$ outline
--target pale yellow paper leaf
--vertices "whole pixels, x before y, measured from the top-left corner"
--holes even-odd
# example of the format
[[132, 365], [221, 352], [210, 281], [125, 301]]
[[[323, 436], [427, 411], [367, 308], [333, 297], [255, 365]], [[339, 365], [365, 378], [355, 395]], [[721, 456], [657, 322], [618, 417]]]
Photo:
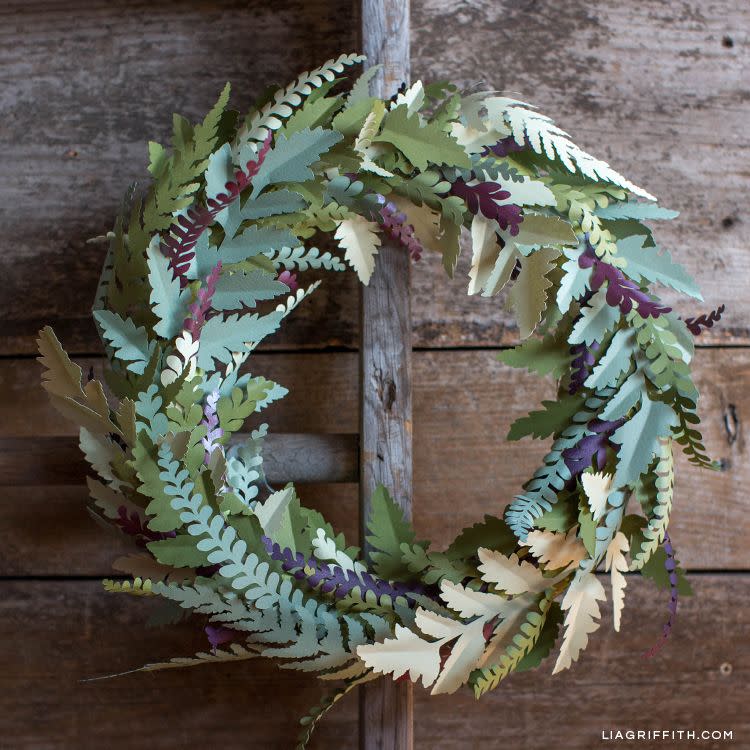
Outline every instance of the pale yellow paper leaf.
[[491, 667], [499, 663], [500, 659], [526, 619], [529, 609], [537, 600], [537, 596], [533, 594], [524, 594], [513, 599], [505, 601], [505, 607], [502, 614], [502, 620], [495, 628], [492, 636], [483, 655], [477, 664], [477, 668]]
[[592, 513], [594, 521], [600, 520], [605, 513], [607, 500], [611, 490], [613, 475], [602, 473], [592, 473], [586, 472], [581, 475], [581, 481], [583, 488], [588, 500], [589, 507]]
[[381, 240], [377, 232], [378, 225], [361, 216], [357, 215], [351, 218], [343, 219], [339, 223], [334, 236], [338, 241], [340, 246], [345, 252], [345, 258], [358, 275], [363, 284], [367, 285], [374, 269], [375, 260]]
[[385, 104], [380, 100], [374, 100], [373, 109], [368, 115], [353, 145], [354, 149], [362, 156], [361, 169], [386, 177], [393, 177], [392, 173], [382, 168], [373, 161], [375, 157], [385, 152], [386, 148], [381, 144], [372, 145], [372, 140], [378, 133], [385, 111]]
[[624, 574], [628, 569], [626, 554], [629, 549], [629, 542], [623, 532], [618, 531], [613, 538], [607, 548], [605, 560], [605, 569], [611, 572], [612, 598], [615, 631], [620, 631], [621, 615], [624, 606], [624, 599], [627, 580]]
[[86, 480], [90, 495], [95, 505], [102, 513], [106, 518], [115, 519], [119, 517], [119, 508], [124, 506], [128, 515], [134, 512], [143, 510], [133, 503], [110, 482], [105, 484], [89, 476]]
[[358, 677], [365, 673], [367, 666], [361, 660], [357, 659], [346, 666], [340, 669], [330, 672], [322, 673], [317, 675], [318, 679], [325, 680], [346, 680]]
[[440, 650], [441, 642], [429, 643], [421, 638], [409, 629], [395, 624], [395, 638], [390, 638], [380, 643], [359, 645], [356, 650], [358, 656], [368, 667], [376, 672], [387, 674], [392, 673], [394, 681], [408, 671], [410, 680], [415, 683], [421, 678], [424, 687], [429, 687], [437, 679], [440, 667]]
[[566, 613], [564, 623], [565, 629], [562, 645], [553, 672], [555, 674], [570, 667], [572, 663], [578, 659], [580, 652], [588, 645], [588, 636], [600, 626], [598, 620], [600, 613], [598, 602], [606, 600], [604, 588], [592, 571], [579, 570], [565, 594], [561, 606]]
[[420, 607], [415, 614], [415, 623], [420, 630], [427, 635], [444, 640], [454, 638], [460, 634], [462, 626], [460, 622]]
[[509, 280], [517, 261], [522, 257], [516, 246], [512, 243], [506, 243], [498, 255], [495, 265], [488, 277], [486, 281], [484, 290], [482, 294], [483, 297], [490, 297], [500, 292], [505, 286]]
[[471, 228], [472, 254], [472, 263], [469, 273], [468, 295], [474, 295], [483, 289], [495, 266], [501, 250], [496, 231], [498, 227], [497, 222], [486, 218], [479, 213], [473, 217]]
[[388, 200], [394, 204], [400, 212], [405, 214], [407, 224], [411, 225], [414, 230], [414, 235], [424, 248], [436, 252], [440, 252], [442, 247], [441, 240], [440, 215], [425, 204], [418, 206], [405, 197], [393, 193], [388, 196]]
[[478, 616], [490, 618], [500, 614], [505, 610], [509, 601], [496, 594], [485, 593], [469, 589], [460, 584], [444, 579], [441, 583], [441, 597], [450, 608], [455, 611], [463, 618]]
[[424, 103], [425, 97], [424, 87], [421, 81], [417, 80], [411, 87], [404, 92], [398, 94], [394, 102], [391, 104], [390, 109], [392, 110], [401, 105], [406, 103], [408, 114], [410, 115], [417, 113]]
[[256, 504], [254, 511], [264, 532], [268, 536], [272, 536], [279, 528], [290, 503], [295, 495], [293, 486], [289, 486], [270, 495], [265, 502]]
[[478, 569], [482, 574], [482, 579], [486, 582], [495, 584], [497, 588], [511, 595], [522, 594], [528, 592], [541, 592], [547, 587], [548, 583], [544, 578], [540, 570], [528, 562], [519, 560], [518, 556], [514, 553], [507, 557], [498, 552], [479, 547], [478, 554], [481, 564]]
[[440, 672], [440, 674], [431, 691], [432, 695], [453, 693], [467, 681], [471, 673], [475, 668], [484, 651], [485, 643], [483, 635], [484, 619], [480, 618], [467, 625], [462, 626], [462, 634], [451, 649], [451, 653]]
[[527, 536], [526, 544], [529, 546], [531, 554], [535, 557], [550, 570], [568, 567], [572, 564], [578, 564], [587, 555], [585, 547], [581, 541], [576, 535], [577, 529], [573, 528], [567, 534], [533, 529]]

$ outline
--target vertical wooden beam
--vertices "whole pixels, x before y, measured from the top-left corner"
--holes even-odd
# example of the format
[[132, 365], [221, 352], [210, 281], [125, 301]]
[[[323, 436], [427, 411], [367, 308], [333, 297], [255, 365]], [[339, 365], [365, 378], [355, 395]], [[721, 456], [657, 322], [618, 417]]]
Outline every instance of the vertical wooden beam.
[[[412, 472], [411, 327], [411, 317], [409, 289], [410, 261], [407, 249], [389, 242], [383, 242], [369, 286], [362, 289], [360, 311], [361, 317], [360, 364], [361, 401], [360, 518], [363, 544], [372, 491], [381, 483], [389, 490], [407, 518], [411, 518]], [[369, 65], [380, 64], [384, 67], [372, 81], [371, 90], [374, 96], [388, 97], [394, 94], [402, 82], [408, 82], [410, 77], [409, 48], [409, 0], [361, 0], [362, 51], [367, 55]], [[411, 682], [394, 683], [387, 676], [360, 689], [360, 750], [413, 750], [413, 699]]]

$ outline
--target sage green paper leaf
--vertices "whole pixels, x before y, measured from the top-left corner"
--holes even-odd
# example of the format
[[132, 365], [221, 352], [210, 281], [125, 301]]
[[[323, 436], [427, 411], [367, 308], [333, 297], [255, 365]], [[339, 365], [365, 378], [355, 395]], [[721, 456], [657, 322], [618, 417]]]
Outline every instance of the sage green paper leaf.
[[413, 545], [416, 535], [411, 525], [404, 517], [402, 509], [397, 505], [383, 485], [378, 485], [371, 498], [371, 513], [367, 523], [367, 542], [374, 550], [370, 556], [379, 575], [387, 580], [391, 580], [404, 573], [404, 567], [401, 558], [401, 544]]
[[596, 532], [597, 524], [595, 522], [586, 502], [582, 501], [579, 507], [578, 521], [579, 525], [578, 536], [583, 543], [588, 553], [592, 558], [595, 556], [596, 544]]
[[644, 392], [641, 399], [641, 404], [637, 413], [612, 435], [611, 440], [621, 446], [618, 455], [618, 462], [613, 487], [632, 486], [648, 468], [652, 461], [658, 447], [658, 440], [671, 434], [672, 428], [678, 426], [678, 417], [669, 405], [659, 401], [652, 401]]
[[679, 212], [661, 207], [651, 203], [645, 203], [632, 201], [614, 203], [604, 208], [599, 208], [596, 212], [599, 217], [603, 219], [614, 220], [625, 219], [648, 220], [670, 220], [679, 216]]
[[212, 302], [213, 309], [221, 311], [234, 310], [244, 307], [254, 307], [259, 300], [269, 300], [281, 294], [289, 294], [289, 287], [272, 275], [260, 270], [247, 272], [239, 272], [229, 275], [222, 275], [217, 282]]
[[547, 290], [552, 286], [552, 282], [547, 278], [547, 274], [554, 268], [556, 259], [560, 253], [558, 249], [545, 247], [533, 253], [529, 257], [521, 257], [521, 271], [509, 294], [509, 299], [517, 318], [521, 338], [527, 338], [534, 330], [540, 321], [547, 304]]
[[552, 375], [556, 378], [561, 377], [569, 367], [572, 356], [567, 342], [552, 335], [548, 335], [541, 339], [529, 339], [515, 347], [501, 352], [497, 357], [500, 362], [512, 367], [526, 369], [531, 372], [536, 372], [542, 375]]
[[381, 133], [372, 141], [389, 143], [397, 147], [415, 167], [422, 171], [426, 170], [429, 164], [444, 165], [470, 169], [471, 162], [463, 147], [453, 138], [441, 129], [439, 125], [430, 122], [422, 126], [418, 114], [409, 114], [407, 105], [403, 104], [389, 111], [384, 118]]
[[38, 360], [45, 368], [42, 385], [49, 394], [63, 398], [67, 397], [83, 399], [85, 395], [81, 386], [82, 372], [81, 367], [72, 362], [50, 326], [45, 326], [39, 333], [39, 337], [37, 341], [40, 356]]
[[357, 101], [336, 114], [331, 124], [333, 128], [347, 137], [356, 136], [361, 130], [368, 116], [378, 100], [368, 97]]
[[585, 386], [594, 389], [600, 389], [606, 386], [614, 385], [618, 378], [631, 367], [633, 356], [637, 348], [637, 343], [635, 333], [629, 330], [619, 330], [614, 335], [605, 353], [598, 362], [585, 382]]
[[579, 241], [569, 223], [559, 218], [525, 213], [519, 232], [513, 239], [516, 245], [535, 247], [554, 245], [578, 245]]
[[366, 68], [353, 84], [347, 99], [347, 108], [353, 104], [361, 101], [370, 99], [370, 82], [379, 72], [383, 68], [383, 64], [377, 64]]
[[207, 554], [199, 550], [196, 545], [200, 538], [196, 538], [185, 534], [180, 534], [174, 537], [148, 543], [147, 548], [160, 563], [176, 567], [192, 568], [207, 565]]
[[150, 342], [145, 328], [136, 326], [130, 318], [124, 319], [118, 314], [108, 310], [101, 309], [93, 311], [93, 315], [100, 327], [103, 337], [113, 349], [115, 357], [127, 363], [126, 368], [136, 374], [142, 374], [150, 358], [154, 342]]
[[224, 265], [233, 264], [267, 251], [279, 249], [283, 247], [294, 247], [300, 243], [290, 230], [270, 227], [261, 227], [253, 225], [234, 238], [224, 240], [217, 250], [209, 251], [208, 255], [213, 258], [213, 265], [207, 264], [212, 267], [220, 260]]
[[610, 399], [602, 413], [602, 418], [608, 420], [616, 420], [625, 416], [637, 403], [642, 393], [645, 392], [645, 379], [642, 370], [639, 368], [625, 380], [618, 390], [616, 394]]
[[636, 235], [617, 241], [618, 257], [625, 259], [627, 263], [623, 268], [624, 273], [634, 281], [640, 284], [649, 281], [662, 284], [699, 300], [704, 300], [695, 282], [682, 266], [673, 261], [671, 254], [665, 250], [660, 253], [657, 247], [645, 248], [644, 244], [647, 238], [643, 236]]
[[548, 400], [542, 401], [543, 409], [532, 411], [526, 416], [518, 419], [512, 424], [506, 439], [512, 441], [518, 440], [526, 436], [530, 435], [536, 438], [545, 438], [561, 430], [569, 423], [571, 419], [582, 407], [584, 399], [580, 396], [565, 396], [557, 400]]
[[447, 549], [445, 554], [450, 558], [461, 558], [473, 556], [479, 547], [484, 547], [493, 549], [507, 555], [511, 554], [516, 549], [517, 539], [504, 519], [485, 514], [483, 522], [464, 528]]
[[342, 135], [337, 132], [320, 128], [313, 130], [306, 128], [289, 136], [282, 132], [276, 138], [274, 146], [267, 154], [257, 174], [252, 181], [253, 188], [251, 199], [256, 196], [269, 185], [285, 182], [304, 182], [314, 177], [310, 166], [319, 160], [321, 156], [342, 139]]
[[556, 301], [558, 307], [562, 313], [567, 313], [572, 302], [581, 298], [589, 288], [593, 268], [581, 268], [578, 261], [580, 251], [584, 248], [580, 247], [576, 250], [564, 248], [563, 252], [568, 259], [562, 266], [563, 276], [558, 289]]
[[154, 327], [154, 332], [163, 338], [171, 339], [180, 332], [187, 313], [186, 303], [188, 292], [181, 290], [179, 278], [175, 277], [169, 266], [169, 260], [160, 250], [158, 244], [158, 236], [156, 236], [149, 245], [147, 249], [148, 278], [151, 289], [150, 300], [153, 312], [159, 320]]
[[226, 364], [230, 363], [232, 353], [247, 351], [246, 344], [256, 344], [276, 330], [284, 314], [275, 310], [274, 312], [261, 316], [257, 313], [242, 315], [235, 314], [225, 317], [218, 315], [211, 318], [203, 326], [198, 354], [198, 366], [207, 371], [214, 368], [213, 360]]
[[616, 325], [620, 318], [620, 308], [610, 306], [606, 300], [606, 289], [602, 288], [592, 297], [588, 306], [581, 309], [581, 316], [574, 326], [569, 338], [569, 344], [579, 344], [584, 343], [589, 346], [593, 343], [601, 341], [606, 333]]
[[341, 101], [336, 97], [321, 97], [314, 99], [308, 99], [304, 106], [295, 112], [289, 119], [285, 127], [284, 131], [288, 136], [305, 129], [312, 129], [323, 124], [335, 110], [341, 107]]
[[222, 147], [213, 153], [208, 160], [208, 165], [205, 173], [206, 185], [206, 198], [211, 199], [215, 198], [220, 194], [226, 192], [226, 184], [234, 179], [234, 168], [232, 158], [231, 144], [225, 143]]
[[254, 220], [271, 216], [293, 213], [303, 210], [307, 204], [305, 200], [299, 193], [286, 189], [264, 192], [256, 198], [247, 200], [241, 208], [239, 214], [241, 220]]
[[503, 189], [511, 193], [510, 197], [503, 199], [492, 198], [499, 205], [516, 204], [522, 206], [536, 206], [540, 207], [556, 205], [556, 199], [553, 192], [542, 182], [526, 176], [520, 176], [517, 180], [503, 182]]
[[[639, 571], [643, 577], [651, 579], [659, 589], [670, 590], [671, 584], [669, 578], [669, 572], [666, 566], [666, 553], [663, 547], [659, 547]], [[680, 596], [692, 596], [694, 592], [686, 576], [685, 570], [678, 564], [674, 571], [678, 580], [677, 591]]]

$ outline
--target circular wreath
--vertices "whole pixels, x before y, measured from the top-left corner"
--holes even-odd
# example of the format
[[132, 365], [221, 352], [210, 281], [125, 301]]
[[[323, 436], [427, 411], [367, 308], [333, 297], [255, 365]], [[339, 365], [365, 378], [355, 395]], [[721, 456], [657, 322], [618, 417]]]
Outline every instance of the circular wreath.
[[[682, 321], [649, 290], [654, 282], [701, 300], [695, 283], [667, 252], [659, 252], [646, 221], [674, 218], [645, 191], [575, 145], [552, 121], [524, 103], [491, 92], [463, 94], [451, 83], [414, 84], [386, 102], [368, 95], [369, 69], [346, 90], [344, 71], [364, 59], [345, 54], [272, 93], [243, 119], [227, 109], [229, 85], [203, 121], [193, 127], [176, 115], [171, 151], [149, 144], [152, 185], [113, 226], [93, 313], [107, 352], [107, 396], [101, 382], [81, 377], [49, 327], [38, 339], [47, 390], [56, 408], [79, 424], [81, 447], [99, 478], [89, 478], [92, 512], [132, 537], [145, 552], [119, 560], [118, 568], [133, 580], [105, 581], [106, 590], [162, 597], [203, 618], [212, 649], [191, 658], [145, 666], [146, 670], [262, 655], [342, 685], [304, 720], [303, 745], [319, 716], [345, 692], [381, 674], [404, 675], [437, 693], [451, 693], [467, 682], [480, 697], [512, 672], [535, 668], [552, 650], [564, 620], [564, 633], [554, 672], [570, 667], [596, 628], [605, 591], [595, 572], [602, 562], [611, 573], [614, 626], [618, 629], [628, 570], [638, 570], [671, 585], [670, 623], [675, 611], [678, 572], [667, 533], [673, 487], [673, 447], [677, 441], [695, 463], [711, 467], [696, 427], [697, 392], [689, 373], [695, 335], [721, 313]], [[229, 438], [287, 390], [244, 368], [252, 352], [317, 286], [301, 287], [296, 272], [353, 268], [365, 285], [373, 272], [382, 235], [397, 239], [416, 261], [426, 250], [439, 252], [449, 276], [457, 265], [461, 227], [469, 228], [473, 253], [467, 292], [492, 297], [507, 285], [523, 343], [500, 354], [501, 362], [558, 378], [558, 397], [512, 425], [508, 438], [554, 438], [539, 468], [503, 512], [463, 531], [444, 552], [419, 541], [384, 487], [376, 490], [369, 526], [372, 554], [364, 561], [317, 511], [302, 506], [292, 485], [274, 490], [264, 481], [262, 448], [268, 425], [258, 423], [242, 445]], [[332, 232], [342, 255], [320, 251], [307, 241]], [[644, 515], [624, 515], [630, 493], [639, 499]]]

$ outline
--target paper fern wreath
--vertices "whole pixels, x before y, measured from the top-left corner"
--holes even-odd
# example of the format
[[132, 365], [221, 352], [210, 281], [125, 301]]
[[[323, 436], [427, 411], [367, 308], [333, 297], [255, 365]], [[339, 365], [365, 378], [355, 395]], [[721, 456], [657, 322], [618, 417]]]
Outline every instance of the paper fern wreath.
[[[674, 218], [645, 191], [576, 146], [550, 120], [521, 102], [490, 93], [461, 94], [452, 84], [415, 84], [387, 102], [368, 96], [368, 70], [346, 91], [342, 74], [364, 58], [346, 54], [277, 91], [242, 120], [227, 110], [228, 85], [203, 122], [193, 127], [176, 116], [172, 152], [150, 143], [151, 189], [114, 225], [93, 312], [107, 350], [109, 398], [97, 380], [85, 382], [49, 327], [38, 338], [47, 389], [56, 408], [79, 424], [81, 447], [99, 478], [89, 480], [92, 513], [118, 527], [143, 549], [118, 565], [133, 581], [104, 582], [108, 591], [163, 597], [193, 613], [213, 647], [193, 658], [144, 666], [146, 670], [262, 655], [342, 685], [304, 720], [303, 745], [319, 716], [347, 690], [382, 673], [421, 682], [434, 693], [451, 693], [467, 682], [479, 697], [512, 672], [534, 668], [550, 653], [565, 621], [554, 672], [570, 667], [595, 631], [605, 590], [595, 572], [602, 563], [611, 574], [615, 629], [619, 627], [627, 570], [639, 570], [672, 587], [669, 629], [676, 605], [679, 572], [667, 534], [673, 487], [673, 450], [678, 442], [694, 463], [711, 467], [697, 430], [697, 392], [689, 373], [695, 335], [721, 313], [683, 321], [654, 295], [649, 284], [661, 284], [700, 300], [695, 284], [667, 252], [660, 252], [645, 221]], [[554, 438], [539, 468], [503, 513], [463, 531], [444, 552], [419, 542], [384, 489], [377, 490], [370, 526], [373, 555], [366, 563], [318, 513], [301, 505], [292, 485], [273, 491], [264, 480], [262, 447], [268, 426], [256, 423], [250, 440], [230, 447], [229, 438], [286, 389], [245, 369], [252, 351], [317, 286], [301, 287], [295, 273], [310, 268], [342, 271], [346, 261], [366, 284], [374, 270], [383, 233], [399, 240], [414, 259], [436, 250], [450, 276], [457, 262], [461, 227], [470, 229], [473, 253], [468, 292], [491, 297], [506, 285], [524, 343], [500, 355], [501, 361], [559, 379], [558, 398], [513, 424], [508, 438]], [[344, 259], [306, 244], [318, 233], [333, 233]], [[645, 515], [624, 515], [626, 500], [634, 491]]]

